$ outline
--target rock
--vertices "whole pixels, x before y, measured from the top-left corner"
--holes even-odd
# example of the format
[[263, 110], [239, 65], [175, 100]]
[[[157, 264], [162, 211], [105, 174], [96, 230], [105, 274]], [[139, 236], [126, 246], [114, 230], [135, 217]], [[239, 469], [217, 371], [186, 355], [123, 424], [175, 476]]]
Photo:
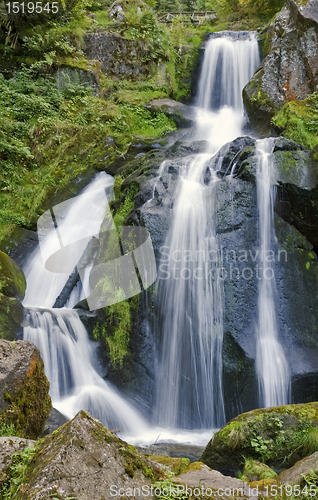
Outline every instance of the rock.
[[[219, 472], [211, 469], [201, 462], [197, 462], [190, 464], [190, 466], [173, 480], [173, 482], [183, 485], [189, 488], [202, 488], [216, 490], [222, 489], [225, 494], [225, 498], [235, 498], [243, 496], [243, 492], [245, 492], [245, 484], [239, 479], [227, 476], [225, 476]], [[229, 495], [225, 493], [225, 490], [229, 491]]]
[[304, 7], [303, 3], [292, 0], [287, 0], [286, 5], [276, 17], [270, 28], [271, 38], [271, 49], [250, 81], [243, 90], [243, 99], [252, 125], [263, 133], [268, 133], [271, 127], [271, 119], [283, 106], [286, 102], [303, 99], [308, 95], [316, 91], [318, 87], [318, 31], [316, 2], [308, 3]]
[[[121, 22], [125, 20], [126, 15], [125, 11], [129, 5], [129, 1], [127, 0], [116, 0], [116, 1], [112, 3], [109, 9], [108, 13], [110, 18], [114, 20], [114, 21]], [[141, 0], [134, 0], [134, 6], [141, 10], [149, 9], [149, 7], [146, 3]]]
[[157, 467], [159, 466], [162, 472], [166, 475], [170, 472], [176, 475], [178, 475], [184, 471], [189, 465], [191, 461], [187, 458], [178, 458], [166, 456], [147, 455], [147, 459]]
[[21, 268], [7, 255], [3, 252], [0, 252], [0, 292], [5, 295], [9, 297], [14, 297], [20, 300], [24, 298], [26, 286], [26, 282], [24, 274]]
[[41, 435], [51, 407], [51, 399], [48, 393], [49, 389], [49, 383], [45, 375], [43, 364], [38, 348], [28, 341], [19, 341], [11, 343], [5, 340], [0, 340], [0, 421], [13, 424], [17, 432], [23, 437], [27, 437], [33, 439]]
[[219, 172], [220, 176], [230, 175], [233, 167], [234, 167], [234, 175], [239, 175], [243, 161], [254, 153], [256, 141], [247, 135], [246, 137], [239, 137], [230, 143], [225, 144], [218, 152], [216, 157], [219, 161], [221, 165]]
[[149, 74], [149, 64], [141, 61], [148, 55], [147, 49], [144, 44], [138, 41], [126, 39], [115, 33], [102, 32], [100, 33], [88, 33], [85, 38], [85, 49], [86, 57], [91, 60], [95, 60], [99, 61], [101, 69], [104, 74], [119, 79], [137, 79]]
[[148, 104], [144, 106], [151, 111], [164, 112], [168, 117], [172, 117], [178, 127], [183, 128], [190, 127], [194, 125], [195, 121], [195, 110], [191, 107], [171, 99], [165, 98], [161, 99], [155, 99]]
[[309, 475], [313, 473], [318, 475], [318, 452], [316, 452], [311, 455], [299, 461], [292, 467], [284, 471], [277, 476], [276, 480], [283, 484], [295, 484], [303, 486], [307, 484], [304, 479], [304, 476]]
[[55, 408], [53, 406], [50, 411], [49, 415], [45, 424], [45, 427], [42, 433], [41, 437], [51, 434], [57, 429], [65, 423], [68, 422], [68, 418], [67, 418]]
[[0, 437], [0, 485], [8, 479], [6, 475], [5, 470], [12, 462], [12, 454], [25, 449], [35, 444], [35, 441], [31, 440], [24, 439], [19, 437]]
[[277, 476], [276, 472], [266, 465], [256, 460], [247, 459], [244, 465], [243, 474], [248, 480], [250, 482], [258, 481], [264, 479], [273, 479]]
[[[134, 447], [119, 439], [88, 413], [81, 411], [71, 421], [65, 424], [51, 435], [45, 437], [24, 478], [23, 489], [20, 493], [21, 500], [26, 500], [34, 497], [35, 490], [37, 500], [46, 499], [50, 489], [58, 491], [62, 488], [64, 497], [75, 497], [79, 500], [110, 498], [116, 494], [119, 495], [119, 489], [124, 488], [125, 493], [130, 488], [150, 487], [152, 479], [156, 479], [160, 476], [152, 464], [136, 451]], [[120, 493], [121, 497], [134, 495]], [[136, 494], [136, 498], [142, 498], [142, 495]]]
[[[280, 468], [293, 465], [296, 461], [308, 455], [308, 451], [314, 452], [318, 447], [318, 440], [313, 439], [313, 436], [318, 436], [318, 402], [300, 405], [289, 405], [266, 409], [254, 410], [240, 415], [232, 420], [214, 435], [202, 455], [201, 460], [207, 465], [225, 474], [236, 472], [244, 465], [246, 456], [263, 463], [272, 468]], [[308, 424], [304, 427], [304, 418]]]

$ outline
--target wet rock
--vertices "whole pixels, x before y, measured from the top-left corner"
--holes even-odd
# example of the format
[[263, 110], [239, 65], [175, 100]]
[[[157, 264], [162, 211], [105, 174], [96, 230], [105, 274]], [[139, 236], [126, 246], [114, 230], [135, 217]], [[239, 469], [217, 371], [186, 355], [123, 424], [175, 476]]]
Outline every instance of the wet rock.
[[[318, 419], [318, 402], [302, 405], [290, 405], [250, 411], [235, 418], [213, 436], [202, 455], [201, 461], [210, 467], [226, 474], [233, 474], [244, 465], [246, 456], [263, 463], [272, 468], [280, 468], [293, 465], [298, 460], [308, 455], [308, 449], [315, 449], [316, 443], [309, 439], [312, 433], [317, 433]], [[308, 420], [308, 425], [305, 429], [303, 425], [304, 419]]]
[[304, 476], [312, 474], [312, 473], [317, 474], [318, 472], [318, 452], [316, 452], [311, 455], [299, 461], [292, 467], [280, 473], [277, 479], [280, 483], [285, 484], [295, 484], [305, 486], [306, 482], [305, 481]]
[[49, 415], [46, 421], [44, 430], [41, 437], [43, 437], [49, 434], [51, 434], [61, 426], [70, 420], [67, 418], [55, 408], [53, 406], [50, 411]]
[[51, 399], [48, 393], [49, 389], [49, 383], [44, 372], [44, 367], [38, 348], [28, 341], [19, 341], [11, 343], [5, 340], [0, 340], [0, 419], [2, 422], [11, 423], [15, 426], [16, 431], [23, 437], [27, 437], [33, 439], [41, 435], [51, 407]]
[[[186, 486], [189, 488], [202, 488], [216, 490], [222, 489], [224, 491], [226, 490], [232, 493], [231, 498], [241, 497], [244, 491], [245, 484], [239, 479], [223, 475], [219, 471], [211, 469], [201, 462], [196, 462], [191, 464], [188, 468], [175, 478], [173, 482]], [[228, 498], [227, 494], [224, 498]]]
[[151, 111], [157, 111], [165, 113], [168, 117], [172, 117], [178, 127], [183, 128], [190, 127], [194, 125], [195, 121], [195, 110], [191, 107], [181, 103], [167, 98], [162, 99], [155, 99], [148, 104], [144, 105]]
[[294, 100], [305, 99], [307, 95], [316, 91], [318, 87], [318, 39], [317, 8], [315, 2], [304, 5], [293, 0], [287, 0], [286, 5], [276, 17], [269, 30], [271, 38], [271, 49], [261, 64], [251, 80], [243, 90], [244, 103], [248, 112], [251, 123], [263, 133], [267, 133], [270, 129], [271, 118], [280, 110], [285, 103]]
[[[25, 475], [21, 500], [26, 500], [30, 498], [47, 499], [49, 491], [61, 489], [65, 497], [75, 497], [79, 500], [111, 498], [111, 493], [119, 493], [119, 488], [124, 488], [125, 493], [130, 488], [150, 487], [151, 479], [157, 479], [159, 475], [154, 466], [141, 455], [134, 448], [118, 438], [88, 413], [81, 411], [72, 420], [61, 427], [52, 435], [46, 436]], [[135, 498], [142, 498], [141, 495], [136, 494]]]
[[[225, 144], [218, 152], [216, 156], [217, 161], [220, 165], [219, 173], [221, 177], [226, 175], [230, 175], [233, 168], [234, 171], [234, 175], [238, 175], [240, 173], [242, 164], [245, 159], [252, 155], [255, 149], [255, 140], [248, 136], [244, 137], [239, 137], [230, 143]], [[216, 160], [213, 158], [213, 164]]]

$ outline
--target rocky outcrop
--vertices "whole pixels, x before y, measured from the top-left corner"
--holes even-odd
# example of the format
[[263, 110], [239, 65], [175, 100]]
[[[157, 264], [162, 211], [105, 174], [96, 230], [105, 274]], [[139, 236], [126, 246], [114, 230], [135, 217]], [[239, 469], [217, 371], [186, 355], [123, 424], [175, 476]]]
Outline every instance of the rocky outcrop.
[[294, 465], [296, 461], [315, 451], [318, 442], [312, 437], [318, 435], [318, 402], [302, 405], [292, 405], [251, 411], [238, 416], [230, 422], [213, 436], [202, 455], [201, 460], [210, 467], [226, 474], [235, 472], [243, 468], [246, 456], [275, 468], [285, 468]]
[[0, 340], [0, 422], [14, 425], [16, 431], [20, 436], [34, 439], [41, 435], [51, 407], [51, 399], [48, 393], [49, 389], [49, 383], [44, 372], [43, 362], [38, 348], [28, 341], [19, 341], [11, 343], [5, 340]]
[[195, 110], [191, 107], [171, 99], [164, 98], [162, 99], [156, 99], [145, 105], [145, 107], [151, 111], [162, 112], [173, 119], [178, 127], [183, 128], [190, 127], [194, 125], [195, 119]]
[[0, 337], [9, 340], [14, 340], [21, 329], [20, 325], [23, 319], [24, 313], [24, 309], [20, 301], [23, 299], [26, 287], [26, 282], [24, 274], [21, 268], [7, 255], [3, 252], [0, 252]]
[[85, 51], [86, 57], [90, 60], [95, 60], [99, 61], [101, 69], [105, 75], [120, 79], [137, 79], [149, 74], [149, 64], [142, 62], [148, 55], [148, 60], [152, 60], [145, 45], [138, 41], [126, 39], [115, 33], [101, 32], [103, 33], [88, 33], [85, 38]]
[[[133, 496], [142, 499], [142, 495], [126, 493], [136, 488], [150, 488], [151, 480], [157, 479], [160, 475], [152, 464], [136, 451], [134, 447], [119, 439], [88, 413], [82, 411], [77, 414], [75, 418], [61, 427], [52, 435], [45, 437], [26, 473], [19, 494], [20, 500], [45, 499], [50, 495], [63, 493], [63, 498], [70, 497], [79, 500], [110, 498], [114, 496], [123, 497]], [[6, 473], [10, 476], [10, 470]]]
[[307, 95], [316, 91], [318, 87], [318, 36], [317, 7], [315, 1], [303, 2], [292, 0], [287, 0], [286, 5], [278, 15], [268, 31], [268, 35], [271, 39], [271, 50], [265, 58], [251, 80], [244, 89], [243, 93], [244, 103], [248, 112], [252, 125], [265, 133], [269, 132], [271, 119], [285, 103], [294, 100], [305, 99]]

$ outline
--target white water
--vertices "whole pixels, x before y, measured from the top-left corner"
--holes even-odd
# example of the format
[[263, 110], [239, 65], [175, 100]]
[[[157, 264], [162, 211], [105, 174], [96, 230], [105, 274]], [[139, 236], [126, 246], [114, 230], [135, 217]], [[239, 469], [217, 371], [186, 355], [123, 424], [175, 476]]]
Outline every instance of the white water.
[[259, 220], [260, 246], [260, 260], [259, 264], [261, 279], [259, 283], [258, 302], [257, 358], [256, 365], [259, 380], [260, 402], [260, 407], [268, 407], [287, 404], [290, 391], [290, 370], [282, 347], [279, 342], [275, 305], [276, 288], [272, 258], [270, 253], [275, 238], [273, 220], [274, 191], [273, 180], [273, 163], [271, 154], [276, 140], [270, 138], [257, 141], [256, 153], [257, 157], [257, 189]]
[[[67, 281], [69, 273], [56, 274], [45, 269], [43, 257], [50, 256], [55, 249], [56, 233], [54, 229], [47, 233], [42, 243], [42, 254], [39, 247], [31, 254], [24, 269], [27, 281], [27, 291], [24, 304], [29, 311], [24, 328], [24, 339], [30, 340], [40, 349], [44, 364], [46, 374], [50, 382], [50, 393], [54, 406], [70, 419], [81, 409], [89, 411], [110, 429], [118, 429], [125, 434], [140, 435], [149, 427], [138, 411], [122, 397], [114, 387], [100, 376], [96, 370], [94, 345], [89, 340], [87, 332], [76, 311], [71, 309], [52, 309], [53, 304]], [[72, 203], [68, 202], [63, 221], [59, 226], [60, 234], [70, 243], [75, 242], [89, 234], [98, 234], [105, 213], [107, 202], [105, 189], [109, 196], [113, 183], [113, 178], [101, 172], [83, 192], [84, 196], [75, 197]], [[81, 298], [81, 289], [76, 292]], [[88, 285], [84, 278], [84, 287]], [[83, 220], [87, 222], [83, 228]]]
[[[257, 38], [252, 34], [239, 39], [236, 33], [207, 41], [199, 84], [197, 122], [194, 139], [204, 139], [208, 141], [207, 153], [184, 158], [173, 211], [172, 222], [166, 241], [159, 268], [159, 288], [158, 297], [162, 323], [160, 340], [162, 347], [159, 366], [155, 415], [160, 426], [185, 429], [205, 429], [219, 427], [225, 423], [222, 381], [223, 305], [223, 284], [215, 271], [221, 266], [215, 223], [215, 191], [219, 182], [215, 172], [217, 166], [211, 158], [221, 146], [241, 135], [245, 121], [241, 94], [244, 86], [249, 80], [259, 63]], [[204, 182], [207, 166], [211, 173], [211, 180], [207, 186]]]

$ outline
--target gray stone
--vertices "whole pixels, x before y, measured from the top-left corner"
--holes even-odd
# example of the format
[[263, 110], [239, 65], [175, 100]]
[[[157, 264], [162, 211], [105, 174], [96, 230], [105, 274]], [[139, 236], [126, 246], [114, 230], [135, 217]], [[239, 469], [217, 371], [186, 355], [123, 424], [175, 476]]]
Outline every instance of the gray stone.
[[[52, 435], [45, 437], [25, 476], [21, 500], [30, 499], [34, 500], [47, 499], [49, 491], [54, 492], [62, 488], [64, 497], [74, 497], [78, 500], [97, 499], [108, 499], [112, 497], [110, 489], [112, 485], [118, 492], [121, 487], [125, 492], [129, 488], [141, 488], [146, 485], [149, 487], [151, 483], [150, 477], [158, 478], [159, 476], [153, 465], [138, 453], [134, 447], [119, 439], [88, 413], [81, 411], [72, 420], [61, 427]], [[143, 496], [136, 494], [133, 498], [143, 498]], [[122, 493], [120, 497], [127, 496]]]
[[145, 45], [138, 41], [126, 39], [115, 33], [102, 32], [100, 33], [88, 33], [85, 38], [85, 49], [86, 57], [90, 60], [95, 60], [99, 61], [102, 72], [107, 75], [119, 79], [128, 78], [137, 79], [149, 74], [149, 64], [142, 61], [148, 53]]
[[276, 17], [267, 33], [271, 40], [271, 50], [261, 64], [251, 80], [244, 89], [243, 93], [244, 103], [247, 109], [251, 123], [261, 131], [266, 133], [270, 128], [270, 120], [285, 103], [294, 100], [304, 99], [318, 89], [318, 40], [317, 7], [315, 2], [302, 7], [293, 0], [287, 0], [286, 5]]
[[290, 484], [305, 485], [304, 475], [310, 475], [311, 473], [318, 474], [318, 452], [316, 452], [311, 455], [295, 463], [295, 465], [279, 474], [276, 480], [283, 484]]
[[194, 125], [195, 121], [195, 112], [194, 108], [171, 99], [165, 98], [161, 99], [156, 99], [145, 105], [148, 110], [155, 111], [159, 111], [165, 113], [169, 117], [173, 118], [178, 127], [190, 127]]

